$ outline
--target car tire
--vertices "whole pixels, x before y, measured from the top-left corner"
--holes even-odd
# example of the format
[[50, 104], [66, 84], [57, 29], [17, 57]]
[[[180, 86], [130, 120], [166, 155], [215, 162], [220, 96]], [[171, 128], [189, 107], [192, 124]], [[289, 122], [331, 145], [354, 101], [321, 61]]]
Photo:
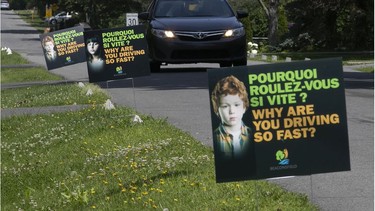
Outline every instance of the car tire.
[[151, 72], [160, 72], [161, 68], [161, 63], [152, 61], [150, 63], [150, 68]]
[[247, 57], [244, 58], [239, 60], [237, 60], [233, 62], [233, 66], [246, 66], [247, 64]]
[[55, 25], [57, 22], [57, 20], [55, 19], [53, 19], [49, 22], [53, 25]]
[[220, 67], [231, 67], [232, 66], [232, 62], [220, 62]]

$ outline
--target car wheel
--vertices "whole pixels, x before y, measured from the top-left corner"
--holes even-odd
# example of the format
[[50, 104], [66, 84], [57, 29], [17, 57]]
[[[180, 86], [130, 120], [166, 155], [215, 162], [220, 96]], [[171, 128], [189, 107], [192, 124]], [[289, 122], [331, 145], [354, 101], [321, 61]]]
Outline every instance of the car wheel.
[[237, 60], [233, 62], [233, 66], [246, 66], [247, 64], [247, 59], [245, 56], [245, 58], [238, 60]]
[[220, 62], [220, 67], [231, 67], [232, 66], [232, 62]]
[[57, 23], [56, 19], [53, 19], [49, 22], [53, 25], [55, 25]]
[[152, 61], [151, 63], [150, 61], [150, 66], [151, 72], [160, 72], [161, 68], [160, 66], [162, 65], [158, 62], [156, 62]]

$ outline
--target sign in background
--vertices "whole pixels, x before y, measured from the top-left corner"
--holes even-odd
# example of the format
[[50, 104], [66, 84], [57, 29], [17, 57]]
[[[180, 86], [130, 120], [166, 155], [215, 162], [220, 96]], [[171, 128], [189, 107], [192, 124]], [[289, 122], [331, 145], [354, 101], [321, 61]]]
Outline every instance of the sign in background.
[[[342, 63], [341, 59], [335, 58], [297, 62], [215, 69], [208, 70], [209, 82], [209, 89], [211, 93], [216, 83], [221, 79], [230, 75], [235, 76], [245, 84], [249, 97], [250, 106], [243, 117], [244, 123], [252, 128], [255, 157], [255, 167], [244, 164], [243, 169], [256, 169], [256, 176], [240, 173], [229, 177], [216, 171], [217, 181], [231, 181], [258, 178], [257, 179], [277, 177], [343, 171], [350, 170], [350, 164], [346, 108]], [[219, 125], [220, 121], [211, 109], [213, 131]], [[219, 160], [215, 158], [215, 167], [226, 168]]]
[[126, 13], [126, 26], [132, 26], [139, 25], [138, 14], [139, 13]]
[[147, 43], [145, 39], [145, 30], [144, 26], [141, 25], [135, 26], [112, 29], [90, 31], [84, 32], [85, 42], [88, 49], [88, 41], [93, 40], [98, 40], [99, 44], [100, 56], [103, 62], [104, 66], [99, 69], [90, 65], [90, 53], [86, 50], [88, 69], [89, 81], [93, 82], [113, 80], [150, 75], [149, 59], [147, 49]]
[[41, 34], [40, 38], [44, 53], [48, 70], [49, 70], [86, 61], [85, 56], [85, 50], [84, 35], [83, 33], [84, 29], [81, 25], [76, 27], [69, 28], [62, 30], [56, 31], [49, 33]]

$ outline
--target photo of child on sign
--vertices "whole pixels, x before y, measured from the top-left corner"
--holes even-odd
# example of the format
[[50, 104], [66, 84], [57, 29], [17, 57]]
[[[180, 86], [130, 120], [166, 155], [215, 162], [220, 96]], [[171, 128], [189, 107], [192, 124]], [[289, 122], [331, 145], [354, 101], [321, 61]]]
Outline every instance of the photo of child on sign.
[[302, 175], [350, 170], [348, 135], [346, 116], [342, 61], [338, 58], [309, 61], [305, 61], [214, 69], [208, 70], [209, 88], [211, 104], [211, 116], [216, 176], [217, 182], [225, 182]]
[[42, 47], [44, 52], [47, 68], [49, 70], [79, 63], [86, 61], [85, 54], [85, 45], [83, 37], [83, 30], [84, 30], [82, 26], [78, 26], [76, 27], [68, 28], [61, 30], [45, 33], [39, 35]]
[[86, 40], [86, 46], [88, 54], [87, 53], [88, 57], [87, 60], [91, 70], [94, 72], [99, 72], [103, 69], [104, 63], [104, 61], [102, 57], [102, 53], [100, 41], [98, 37], [92, 37]]
[[249, 106], [249, 100], [245, 85], [235, 77], [231, 75], [218, 81], [211, 94], [211, 101], [214, 113], [220, 118], [220, 124], [213, 132], [214, 145], [216, 169], [216, 177], [218, 182], [222, 181], [222, 178], [228, 178], [232, 180], [243, 179], [251, 175], [255, 174], [255, 160], [253, 150], [253, 134], [250, 128], [243, 123], [242, 118]]
[[42, 45], [45, 53], [45, 57], [48, 62], [53, 62], [55, 61], [57, 57], [57, 53], [55, 48], [55, 44], [53, 38], [50, 36], [45, 36], [42, 41]]
[[86, 31], [84, 35], [86, 46], [86, 53], [88, 72], [90, 82], [96, 82], [116, 80], [150, 75], [150, 71], [149, 60], [147, 50], [147, 43], [145, 39], [145, 28], [141, 25], [136, 26], [122, 27], [118, 28]]

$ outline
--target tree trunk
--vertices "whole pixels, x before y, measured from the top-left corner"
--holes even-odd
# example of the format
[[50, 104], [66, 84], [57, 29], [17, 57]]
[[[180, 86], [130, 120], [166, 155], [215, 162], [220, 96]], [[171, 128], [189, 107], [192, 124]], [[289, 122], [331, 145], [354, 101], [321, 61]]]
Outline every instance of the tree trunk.
[[268, 7], [264, 4], [263, 0], [258, 0], [259, 4], [260, 3], [264, 10], [267, 16], [268, 20], [268, 37], [269, 45], [274, 46], [276, 46], [278, 43], [278, 38], [277, 34], [278, 26], [278, 11], [279, 1], [281, 0], [269, 0], [269, 7]]
[[268, 21], [269, 24], [268, 29], [269, 29], [268, 36], [269, 44], [272, 46], [276, 46], [278, 43], [278, 38], [277, 34], [278, 26], [278, 10], [279, 0], [270, 0]]

